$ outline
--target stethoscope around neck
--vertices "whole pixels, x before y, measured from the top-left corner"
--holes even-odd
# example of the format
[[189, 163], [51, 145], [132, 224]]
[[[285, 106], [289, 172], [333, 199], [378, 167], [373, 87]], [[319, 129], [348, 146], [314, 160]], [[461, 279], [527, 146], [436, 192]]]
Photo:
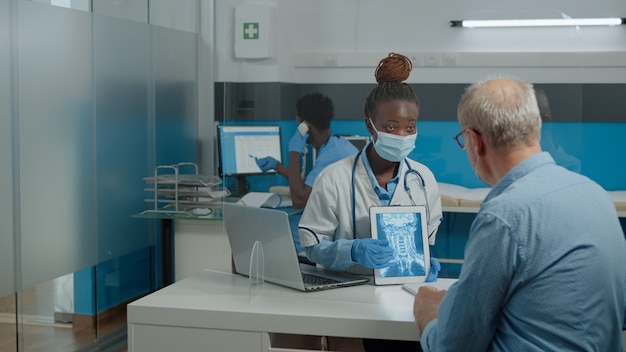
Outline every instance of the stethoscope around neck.
[[[413, 182], [417, 183], [423, 193], [425, 202], [426, 214], [427, 221], [430, 221], [430, 212], [426, 189], [425, 180], [421, 174], [417, 170], [413, 169], [406, 158], [403, 160], [407, 167], [404, 175], [403, 186], [411, 201], [412, 205], [416, 205], [410, 190], [410, 183], [409, 176], [414, 174]], [[351, 177], [352, 195], [351, 193], [352, 201], [352, 221], [353, 239], [356, 239], [356, 195], [355, 176], [357, 164], [362, 153], [366, 148], [364, 148], [358, 152], [353, 163]]]

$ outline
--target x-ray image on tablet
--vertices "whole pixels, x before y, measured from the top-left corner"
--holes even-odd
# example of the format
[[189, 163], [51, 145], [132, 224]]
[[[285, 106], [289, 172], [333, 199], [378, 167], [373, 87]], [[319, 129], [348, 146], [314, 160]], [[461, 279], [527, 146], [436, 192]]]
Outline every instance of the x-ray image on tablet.
[[390, 245], [395, 251], [395, 258], [390, 262], [388, 267], [375, 270], [374, 280], [376, 284], [382, 285], [387, 284], [400, 284], [414, 282], [424, 282], [430, 269], [430, 257], [426, 221], [426, 210], [424, 206], [388, 206], [384, 207], [370, 207], [370, 216], [372, 237], [388, 241]]

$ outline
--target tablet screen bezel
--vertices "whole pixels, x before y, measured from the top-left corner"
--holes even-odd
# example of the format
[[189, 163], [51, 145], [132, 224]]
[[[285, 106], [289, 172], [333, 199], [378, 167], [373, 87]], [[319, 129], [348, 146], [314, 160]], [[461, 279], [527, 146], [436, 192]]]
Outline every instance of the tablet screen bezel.
[[[385, 285], [411, 283], [425, 282], [430, 269], [430, 251], [428, 239], [428, 234], [426, 216], [426, 210], [425, 206], [419, 205], [414, 206], [375, 206], [370, 208], [370, 225], [372, 238], [377, 239], [388, 239], [384, 233], [379, 233], [378, 218], [384, 214], [416, 214], [419, 221], [418, 229], [421, 233], [421, 238], [415, 240], [416, 245], [421, 242], [424, 254], [424, 275], [400, 276], [385, 276], [385, 269], [374, 269], [374, 281], [376, 285]], [[415, 259], [414, 263], [422, 264]], [[393, 246], [392, 241], [388, 242]]]

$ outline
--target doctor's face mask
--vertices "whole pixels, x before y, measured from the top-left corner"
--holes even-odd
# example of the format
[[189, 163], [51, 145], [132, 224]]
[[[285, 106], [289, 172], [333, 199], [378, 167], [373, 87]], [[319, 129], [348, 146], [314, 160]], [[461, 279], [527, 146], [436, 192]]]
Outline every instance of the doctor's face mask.
[[386, 160], [394, 162], [399, 162], [406, 158], [415, 147], [415, 144], [417, 133], [403, 136], [378, 131], [370, 118], [371, 126], [377, 134], [377, 138], [374, 147], [379, 156]]

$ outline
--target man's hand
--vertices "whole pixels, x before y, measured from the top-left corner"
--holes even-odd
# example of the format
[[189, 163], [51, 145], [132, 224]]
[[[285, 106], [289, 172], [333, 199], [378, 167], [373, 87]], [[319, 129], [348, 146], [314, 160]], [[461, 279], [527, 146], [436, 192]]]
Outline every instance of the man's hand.
[[437, 313], [439, 305], [444, 296], [447, 291], [438, 289], [433, 286], [426, 285], [420, 287], [416, 296], [415, 297], [413, 311], [415, 320], [418, 324], [421, 334], [429, 322], [437, 318]]

